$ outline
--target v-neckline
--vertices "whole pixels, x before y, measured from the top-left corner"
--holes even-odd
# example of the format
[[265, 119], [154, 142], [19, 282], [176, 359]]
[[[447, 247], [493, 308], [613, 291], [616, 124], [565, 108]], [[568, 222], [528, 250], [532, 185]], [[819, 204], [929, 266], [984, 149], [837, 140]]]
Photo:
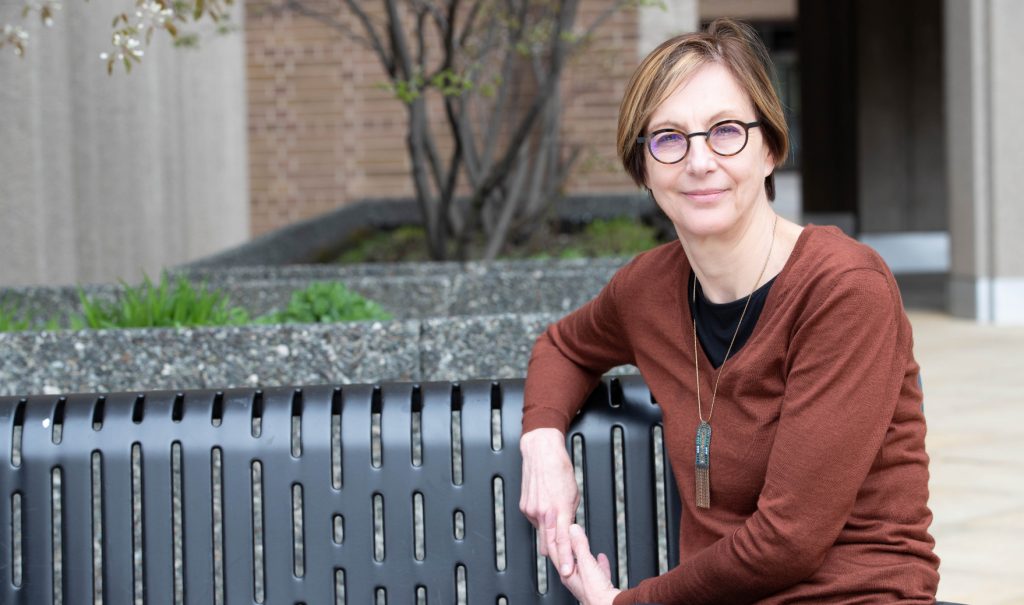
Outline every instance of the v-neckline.
[[[712, 377], [720, 370], [724, 370], [727, 363], [743, 355], [757, 339], [765, 324], [770, 323], [775, 313], [781, 290], [785, 290], [792, 267], [798, 260], [812, 231], [816, 229], [815, 225], [809, 224], [803, 228], [789, 257], [780, 272], [774, 277], [775, 281], [766, 298], [762, 310], [746, 343], [740, 350], [730, 355], [718, 368], [714, 367], [702, 346], [697, 346], [698, 363], [705, 376]], [[689, 303], [689, 282], [693, 269], [688, 257], [683, 253], [684, 264], [680, 287], [676, 289], [677, 305], [682, 307], [682, 311], [676, 314], [681, 324], [677, 333], [682, 334], [687, 344], [695, 338], [694, 327], [694, 319]]]

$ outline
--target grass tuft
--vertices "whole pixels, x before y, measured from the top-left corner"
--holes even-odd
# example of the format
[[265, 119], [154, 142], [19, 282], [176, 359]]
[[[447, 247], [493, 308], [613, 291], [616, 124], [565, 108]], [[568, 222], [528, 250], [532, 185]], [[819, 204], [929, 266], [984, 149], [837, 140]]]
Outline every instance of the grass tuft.
[[78, 292], [82, 310], [81, 314], [70, 316], [69, 323], [72, 329], [96, 329], [218, 326], [241, 325], [251, 321], [245, 309], [231, 305], [228, 296], [219, 290], [207, 290], [205, 284], [195, 288], [185, 276], [179, 276], [172, 286], [169, 276], [164, 272], [159, 284], [154, 284], [147, 275], [142, 284], [136, 287], [131, 286], [122, 281], [123, 291], [116, 301], [110, 302], [95, 299], [79, 288]]

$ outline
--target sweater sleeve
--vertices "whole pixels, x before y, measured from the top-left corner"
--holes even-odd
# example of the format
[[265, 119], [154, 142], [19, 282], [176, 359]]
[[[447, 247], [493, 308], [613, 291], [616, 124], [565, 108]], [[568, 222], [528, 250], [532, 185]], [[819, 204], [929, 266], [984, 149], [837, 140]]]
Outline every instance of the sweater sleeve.
[[618, 271], [595, 298], [549, 327], [536, 341], [528, 365], [524, 396], [523, 433], [542, 427], [557, 428], [564, 433], [586, 398], [606, 371], [619, 365], [634, 363], [633, 354], [619, 314], [618, 303], [619, 293], [624, 290], [623, 284], [636, 260]]
[[646, 580], [615, 598], [615, 605], [638, 603], [677, 603], [750, 602], [785, 589], [812, 575], [819, 568], [851, 513], [859, 490], [877, 456], [895, 411], [910, 337], [902, 328], [900, 301], [887, 277], [875, 269], [852, 269], [838, 276], [794, 326], [787, 354], [788, 366], [784, 399], [757, 509], [741, 527], [661, 576]]

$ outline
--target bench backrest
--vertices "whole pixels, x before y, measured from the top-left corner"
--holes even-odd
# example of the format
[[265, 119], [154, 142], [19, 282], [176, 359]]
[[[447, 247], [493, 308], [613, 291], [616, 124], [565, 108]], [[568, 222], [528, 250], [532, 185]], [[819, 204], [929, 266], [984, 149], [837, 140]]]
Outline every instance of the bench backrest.
[[[549, 564], [537, 564], [534, 532], [519, 512], [522, 381], [330, 386], [0, 398], [0, 603], [138, 603], [313, 604], [352, 603], [574, 603]], [[610, 555], [614, 580], [637, 581], [675, 566], [679, 503], [660, 441], [660, 412], [639, 377], [603, 381], [566, 438], [583, 473], [584, 518], [594, 549]]]

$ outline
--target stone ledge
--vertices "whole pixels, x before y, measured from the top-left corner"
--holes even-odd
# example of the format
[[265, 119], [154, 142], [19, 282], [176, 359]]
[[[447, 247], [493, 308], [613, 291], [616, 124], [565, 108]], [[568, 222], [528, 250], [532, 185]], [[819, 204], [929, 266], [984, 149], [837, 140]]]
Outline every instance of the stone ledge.
[[[228, 294], [232, 302], [245, 308], [254, 316], [285, 307], [292, 293], [314, 281], [341, 281], [354, 291], [378, 303], [397, 319], [415, 319], [476, 314], [569, 312], [593, 297], [628, 258], [605, 258], [601, 259], [518, 261], [488, 263], [409, 263], [393, 265], [250, 267], [196, 270], [185, 272], [195, 283], [203, 282]], [[12, 305], [18, 309], [31, 309], [41, 319], [81, 312], [76, 287], [20, 287], [0, 290], [0, 305]], [[100, 300], [113, 301], [122, 289], [119, 285], [100, 284], [82, 287], [86, 293]]]
[[523, 377], [535, 337], [562, 314], [545, 313], [537, 314], [506, 314], [379, 322], [215, 328], [30, 332], [0, 334], [0, 395], [198, 388], [266, 387], [296, 384], [458, 380]]

